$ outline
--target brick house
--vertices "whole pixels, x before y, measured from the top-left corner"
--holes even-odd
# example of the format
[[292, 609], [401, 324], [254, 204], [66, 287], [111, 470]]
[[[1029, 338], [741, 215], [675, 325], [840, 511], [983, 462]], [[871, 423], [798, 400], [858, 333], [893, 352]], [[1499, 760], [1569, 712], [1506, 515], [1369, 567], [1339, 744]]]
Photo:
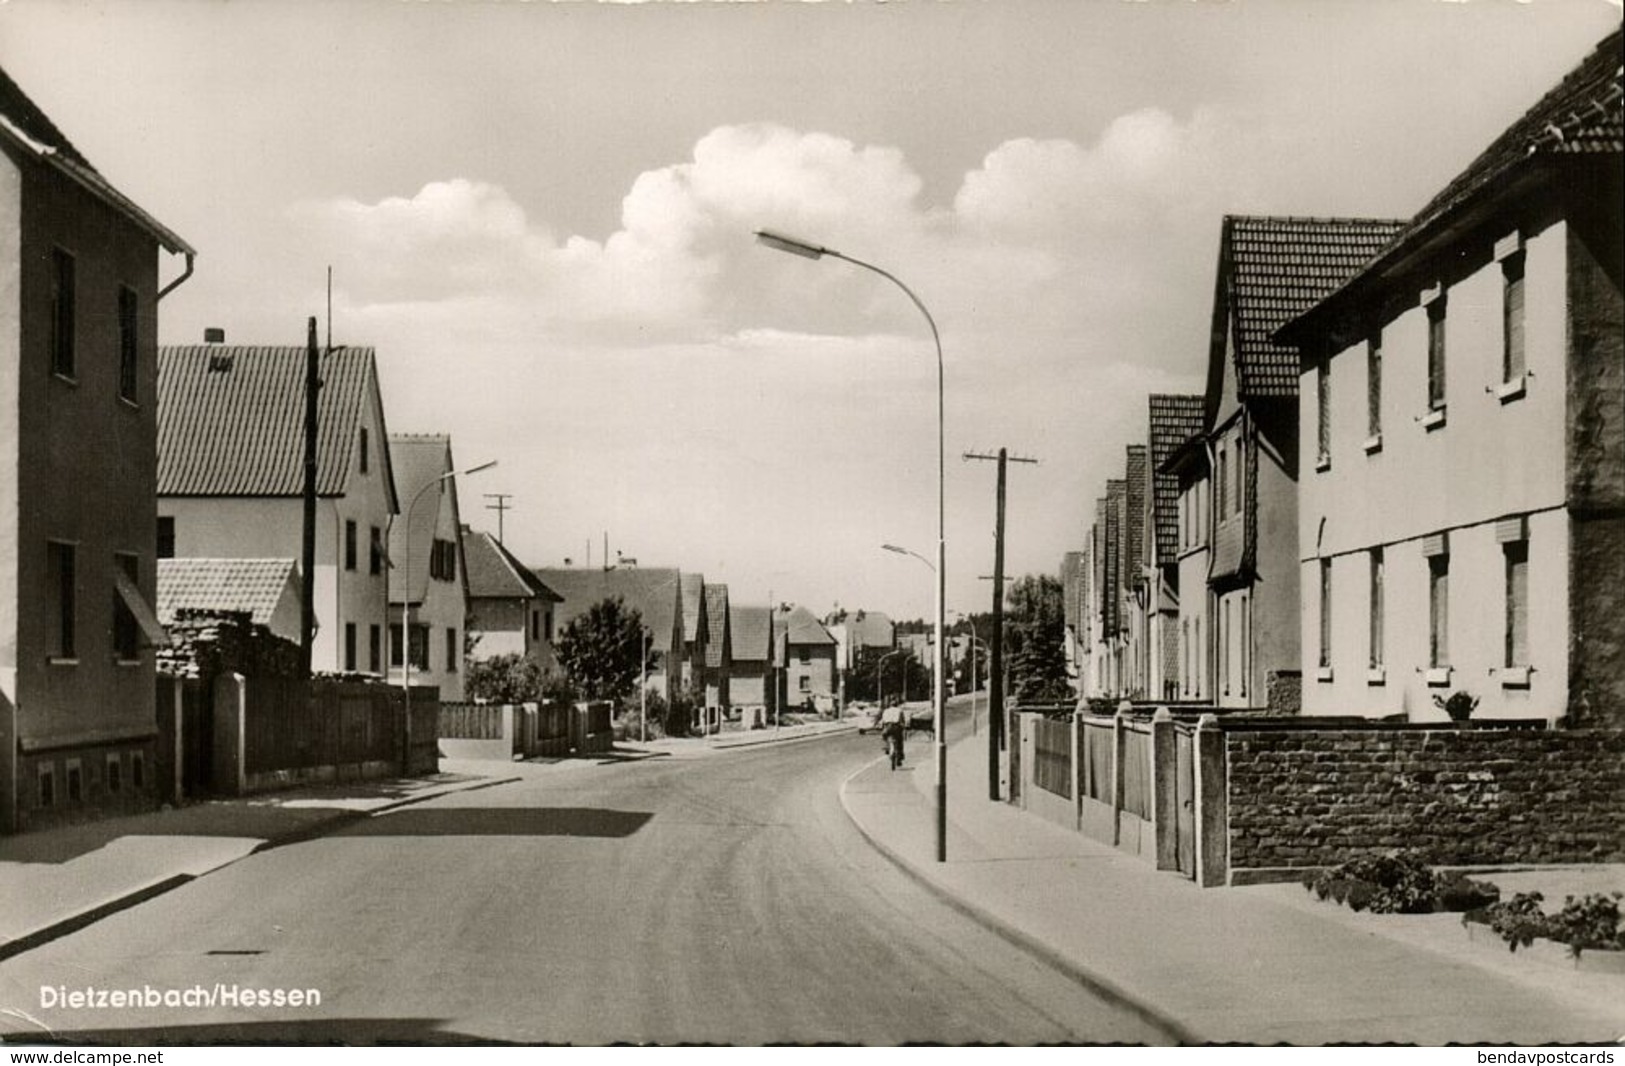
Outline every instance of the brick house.
[[[1163, 469], [1186, 442], [1200, 436], [1204, 422], [1203, 396], [1157, 394], [1149, 397], [1147, 459], [1151, 488], [1145, 499], [1144, 535], [1146, 690], [1147, 698], [1170, 700], [1181, 698], [1180, 593], [1181, 589], [1180, 488], [1178, 474]], [[1188, 586], [1196, 596], [1205, 596], [1205, 576], [1201, 585]]]
[[[158, 478], [158, 539], [161, 558], [301, 558], [303, 553], [304, 413], [306, 350], [303, 346], [247, 346], [210, 343], [159, 349]], [[385, 673], [387, 535], [399, 508], [373, 348], [352, 346], [322, 355], [318, 411], [314, 609], [317, 627], [312, 652], [313, 670]]]
[[[0, 276], [0, 600], [0, 831], [10, 832], [107, 812], [149, 809], [155, 801], [153, 765], [156, 727], [154, 647], [166, 642], [151, 606], [155, 597], [154, 492], [158, 402], [155, 353], [159, 300], [191, 274], [194, 249], [115, 189], [4, 72], [0, 70], [0, 230], [6, 253]], [[185, 273], [160, 288], [159, 250], [186, 257]]]
[[1621, 34], [1616, 31], [1433, 198], [1368, 265], [1278, 334], [1302, 353], [1299, 448], [1317, 460], [1301, 482], [1299, 511], [1307, 713], [1444, 717], [1432, 699], [1462, 689], [1481, 701], [1475, 717], [1539, 717], [1581, 725], [1625, 725], [1625, 556], [1625, 364], [1621, 294]]

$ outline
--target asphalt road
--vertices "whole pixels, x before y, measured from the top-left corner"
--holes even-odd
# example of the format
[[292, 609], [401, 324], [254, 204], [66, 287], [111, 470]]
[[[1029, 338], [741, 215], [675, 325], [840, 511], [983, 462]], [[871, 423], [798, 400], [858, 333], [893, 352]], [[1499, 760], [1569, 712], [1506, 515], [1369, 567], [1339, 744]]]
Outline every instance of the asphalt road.
[[[1158, 1042], [1161, 1034], [940, 902], [875, 852], [851, 826], [836, 798], [839, 781], [880, 755], [876, 738], [849, 735], [793, 744], [633, 762], [521, 766], [519, 783], [458, 794], [369, 819], [325, 838], [267, 851], [0, 965], [0, 1034], [36, 1033], [92, 1042], [652, 1042], [657, 1043]], [[318, 1007], [41, 1008], [41, 988], [186, 989], [218, 985], [320, 991]], [[916, 734], [908, 747], [913, 772], [930, 773], [930, 744]]]

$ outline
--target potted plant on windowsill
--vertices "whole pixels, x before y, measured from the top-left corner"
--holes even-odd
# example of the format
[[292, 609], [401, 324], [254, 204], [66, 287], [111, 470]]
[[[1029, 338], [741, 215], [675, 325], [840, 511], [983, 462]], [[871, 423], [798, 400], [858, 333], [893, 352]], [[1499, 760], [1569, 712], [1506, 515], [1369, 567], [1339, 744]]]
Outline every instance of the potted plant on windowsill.
[[1434, 703], [1445, 712], [1453, 723], [1465, 726], [1480, 700], [1464, 690], [1458, 690], [1446, 698], [1436, 695], [1432, 697]]

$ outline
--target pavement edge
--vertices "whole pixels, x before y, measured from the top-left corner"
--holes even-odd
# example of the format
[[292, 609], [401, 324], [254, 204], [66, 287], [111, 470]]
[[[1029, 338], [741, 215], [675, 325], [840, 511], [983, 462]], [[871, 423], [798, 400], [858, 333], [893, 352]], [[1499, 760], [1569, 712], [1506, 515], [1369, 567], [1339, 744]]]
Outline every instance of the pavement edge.
[[847, 798], [847, 786], [856, 777], [878, 763], [878, 759], [859, 768], [842, 781], [838, 789], [838, 798], [849, 820], [867, 842], [896, 867], [952, 909], [1008, 941], [1101, 998], [1134, 1014], [1152, 1027], [1164, 1033], [1176, 1044], [1186, 1046], [1207, 1044], [1179, 1022], [1138, 999], [1101, 976], [1082, 967], [1074, 960], [1033, 936], [951, 891], [879, 838], [854, 814]]

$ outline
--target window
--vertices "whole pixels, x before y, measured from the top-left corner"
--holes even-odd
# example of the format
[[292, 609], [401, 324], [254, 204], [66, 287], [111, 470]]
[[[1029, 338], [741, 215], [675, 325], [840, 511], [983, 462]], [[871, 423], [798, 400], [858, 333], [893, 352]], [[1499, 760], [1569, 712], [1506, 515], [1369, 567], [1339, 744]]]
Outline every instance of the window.
[[1319, 561], [1319, 666], [1324, 669], [1331, 668], [1332, 610], [1332, 559], [1322, 557]]
[[390, 667], [401, 667], [403, 663], [402, 644], [403, 640], [402, 631], [391, 625], [390, 630]]
[[357, 668], [357, 625], [351, 621], [344, 624], [344, 669], [348, 672], [354, 672]]
[[1235, 449], [1235, 454], [1233, 466], [1234, 484], [1233, 500], [1234, 514], [1241, 515], [1243, 508], [1244, 473], [1245, 467], [1244, 459], [1245, 451], [1245, 445], [1244, 438], [1238, 434]]
[[1382, 431], [1381, 416], [1382, 372], [1383, 342], [1380, 329], [1367, 340], [1367, 376], [1368, 436], [1373, 439], [1380, 439]]
[[361, 427], [359, 431], [359, 471], [363, 474], [368, 473], [370, 460], [369, 451], [369, 435], [367, 427]]
[[1503, 285], [1503, 382], [1512, 382], [1521, 379], [1525, 372], [1525, 290], [1524, 279], [1525, 255], [1520, 251], [1502, 259]]
[[1229, 681], [1230, 669], [1229, 641], [1231, 630], [1230, 613], [1231, 601], [1227, 599], [1223, 601], [1220, 621], [1219, 650], [1220, 681], [1222, 695], [1229, 695], [1230, 689]]
[[372, 525], [370, 532], [369, 573], [373, 575], [381, 574], [383, 570], [384, 551], [382, 530], [378, 527]]
[[82, 802], [84, 798], [82, 761], [77, 758], [67, 759], [65, 766], [66, 798], [67, 802], [72, 803]]
[[554, 638], [554, 618], [550, 607], [545, 609], [543, 613], [544, 627], [544, 639], [551, 644]]
[[432, 541], [430, 560], [430, 574], [432, 578], [445, 581], [456, 580], [456, 544], [452, 541], [437, 538]]
[[1317, 376], [1318, 442], [1318, 453], [1317, 466], [1322, 469], [1330, 466], [1331, 442], [1331, 402], [1330, 359], [1321, 362]]
[[429, 668], [429, 626], [425, 624], [415, 624], [411, 627], [409, 652], [412, 668], [427, 672]]
[[799, 691], [802, 693], [809, 693], [811, 690], [811, 680], [810, 676], [804, 675], [799, 678]]
[[1430, 645], [1429, 666], [1435, 669], [1446, 668], [1449, 664], [1448, 621], [1449, 554], [1439, 554], [1429, 557], [1429, 591]]
[[540, 640], [541, 628], [541, 612], [537, 610], [533, 610], [530, 615], [530, 639], [534, 642]]
[[447, 673], [457, 673], [460, 655], [460, 648], [458, 642], [458, 632], [456, 628], [448, 627], [445, 632], [446, 638], [446, 664], [445, 669]]
[[1240, 623], [1240, 638], [1238, 644], [1238, 656], [1239, 666], [1237, 687], [1239, 695], [1244, 697], [1248, 695], [1248, 683], [1252, 662], [1250, 642], [1250, 603], [1248, 595], [1244, 594], [1240, 598], [1237, 611]]
[[119, 397], [132, 403], [138, 402], [138, 379], [139, 361], [138, 338], [138, 304], [135, 291], [127, 286], [120, 286], [118, 292], [119, 366]]
[[369, 627], [369, 671], [376, 674], [382, 673], [382, 652], [381, 627], [372, 623]]
[[54, 771], [54, 764], [50, 762], [40, 762], [37, 766], [38, 800], [38, 806], [45, 809], [55, 805]]
[[807, 664], [811, 662], [811, 658], [810, 649], [805, 646], [800, 646], [797, 653], [799, 663], [803, 664]]
[[[116, 586], [112, 591], [113, 609], [113, 645], [115, 657], [122, 661], [137, 661], [140, 657], [140, 635], [137, 621]], [[133, 584], [139, 587], [139, 558], [134, 554], [114, 553], [114, 566], [123, 571]]]
[[47, 543], [48, 561], [48, 582], [53, 595], [50, 605], [51, 616], [47, 620], [47, 631], [55, 639], [49, 654], [52, 658], [70, 660], [76, 656], [76, 550], [74, 545], [55, 541]]
[[354, 572], [357, 568], [357, 523], [352, 520], [346, 520], [345, 524], [344, 545], [344, 570]]
[[157, 519], [156, 558], [175, 558], [176, 545], [175, 541], [176, 529], [175, 518], [171, 516], [161, 516]]
[[71, 379], [75, 374], [75, 310], [76, 266], [74, 257], [59, 246], [52, 251], [51, 324], [51, 369], [54, 374]]
[[1227, 498], [1229, 476], [1228, 453], [1227, 444], [1221, 440], [1218, 456], [1217, 503], [1217, 513], [1221, 521], [1228, 515]]
[[117, 753], [107, 753], [105, 763], [105, 773], [107, 789], [110, 794], [120, 793], [122, 785], [122, 763], [121, 756]]
[[144, 759], [144, 751], [133, 751], [131, 755], [132, 784], [135, 790], [141, 791], [145, 788]]
[[1369, 666], [1374, 669], [1382, 667], [1384, 662], [1384, 597], [1385, 567], [1384, 550], [1379, 547], [1371, 550], [1369, 561]]
[[1505, 594], [1506, 604], [1504, 665], [1509, 667], [1529, 665], [1528, 543], [1526, 539], [1503, 544], [1505, 564]]
[[1428, 407], [1430, 412], [1444, 409], [1446, 400], [1446, 316], [1446, 300], [1442, 294], [1429, 303], [1427, 308], [1428, 324], [1427, 366], [1428, 370]]

